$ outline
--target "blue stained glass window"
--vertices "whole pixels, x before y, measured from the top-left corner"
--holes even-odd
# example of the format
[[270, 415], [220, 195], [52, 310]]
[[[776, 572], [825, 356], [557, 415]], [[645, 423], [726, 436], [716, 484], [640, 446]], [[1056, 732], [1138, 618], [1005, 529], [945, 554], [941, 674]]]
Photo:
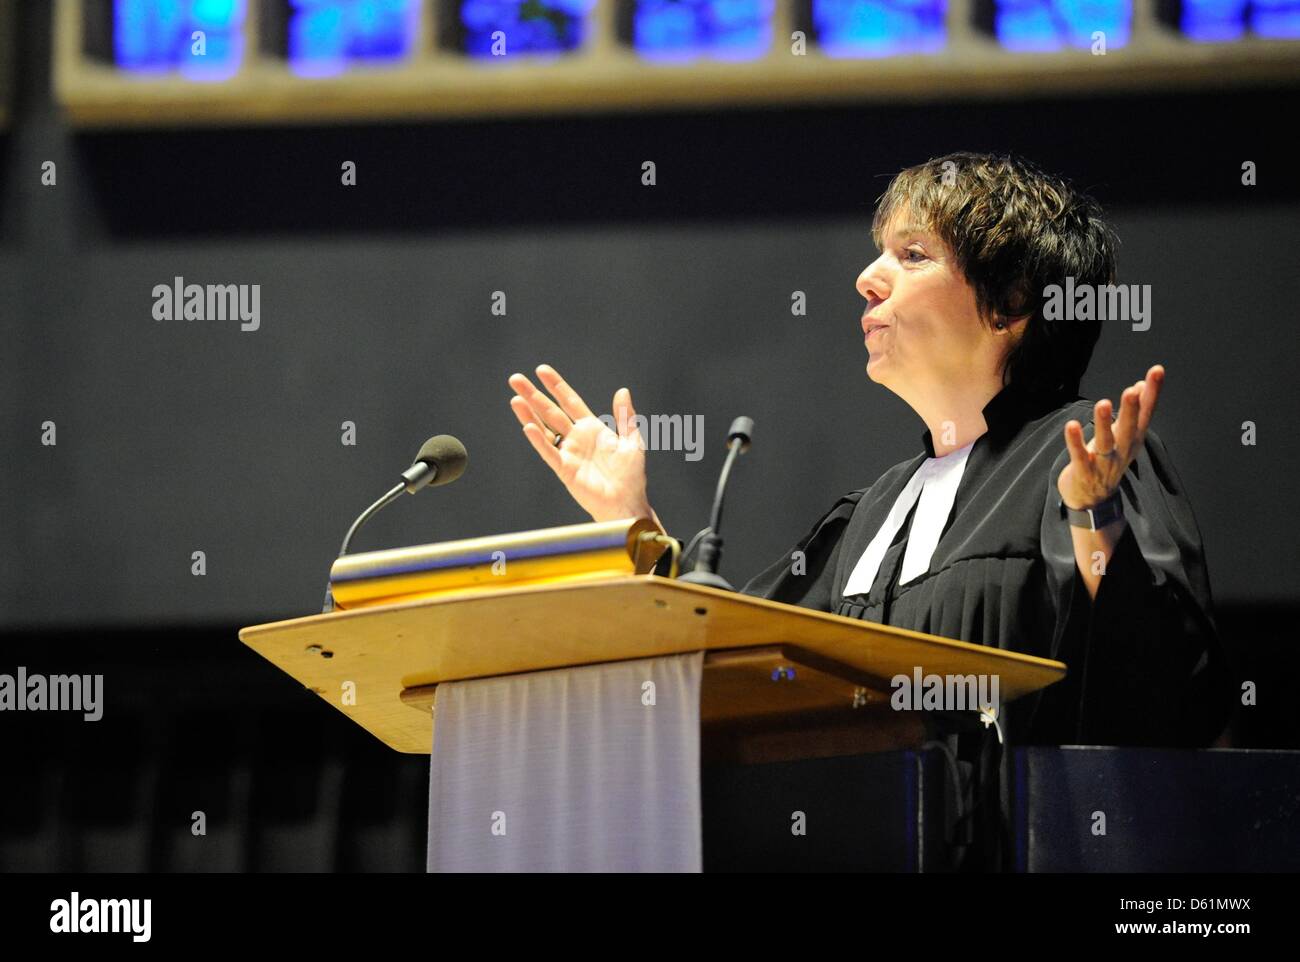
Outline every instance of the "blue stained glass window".
[[461, 22], [465, 26], [464, 50], [471, 56], [490, 60], [500, 56], [493, 51], [503, 49], [506, 58], [517, 54], [558, 54], [578, 49], [582, 46], [589, 30], [589, 17], [596, 0], [461, 0]]
[[1238, 39], [1245, 34], [1248, 0], [1183, 0], [1180, 28], [1188, 38], [1200, 41], [1220, 41]]
[[[113, 52], [116, 65], [123, 70], [144, 73], [178, 71], [189, 78], [199, 80], [224, 80], [236, 73], [242, 61], [244, 49], [243, 29], [246, 12], [246, 0], [113, 0]], [[195, 32], [202, 32], [201, 46], [196, 50]]]
[[1098, 30], [1105, 34], [1106, 50], [1121, 48], [1129, 42], [1132, 16], [1131, 0], [995, 0], [994, 32], [1000, 44], [1008, 50], [1021, 51], [1053, 51], [1068, 47], [1087, 49], [1093, 45], [1092, 34]]
[[408, 55], [415, 43], [419, 21], [419, 0], [290, 0], [291, 14], [288, 31], [288, 61], [293, 72], [306, 76], [324, 76], [342, 73], [352, 63], [378, 63], [400, 61]]
[[772, 46], [774, 0], [638, 0], [634, 9], [632, 29], [632, 46], [643, 58], [660, 61], [684, 61], [704, 57], [721, 60], [745, 60], [764, 56]]
[[1264, 37], [1279, 39], [1300, 39], [1300, 0], [1255, 0], [1253, 7], [1252, 29], [1255, 34]]
[[945, 20], [946, 0], [812, 0], [812, 20], [819, 48], [828, 55], [835, 57], [875, 57], [936, 52], [942, 49], [946, 39]]
[[1206, 42], [1239, 40], [1248, 30], [1258, 36], [1279, 39], [1300, 38], [1300, 0], [1198, 0], [1183, 0], [1179, 27], [1189, 39]]

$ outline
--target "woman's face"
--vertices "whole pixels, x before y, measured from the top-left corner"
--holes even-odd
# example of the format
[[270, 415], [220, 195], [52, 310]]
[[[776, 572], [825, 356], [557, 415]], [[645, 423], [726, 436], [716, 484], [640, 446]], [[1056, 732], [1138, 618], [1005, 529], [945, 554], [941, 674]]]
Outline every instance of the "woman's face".
[[935, 392], [945, 393], [955, 382], [984, 377], [997, 367], [1004, 339], [994, 337], [978, 316], [974, 291], [956, 265], [952, 254], [934, 233], [912, 224], [906, 209], [895, 213], [881, 235], [882, 253], [857, 276], [856, 289], [868, 301], [861, 320], [869, 359], [866, 370], [870, 378], [908, 400]]

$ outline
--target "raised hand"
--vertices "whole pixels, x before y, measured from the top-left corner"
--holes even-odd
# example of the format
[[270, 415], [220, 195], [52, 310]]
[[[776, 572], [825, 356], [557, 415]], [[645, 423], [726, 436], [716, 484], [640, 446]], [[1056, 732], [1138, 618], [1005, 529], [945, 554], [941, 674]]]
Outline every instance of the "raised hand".
[[519, 372], [507, 379], [516, 394], [509, 403], [534, 450], [559, 478], [576, 502], [597, 521], [614, 520], [629, 517], [656, 518], [647, 498], [644, 442], [632, 421], [635, 414], [629, 389], [619, 388], [612, 401], [616, 432], [595, 416], [577, 392], [550, 365], [540, 365], [535, 372], [554, 400]]
[[1094, 408], [1095, 429], [1094, 438], [1085, 445], [1080, 421], [1072, 420], [1064, 426], [1064, 439], [1071, 459], [1058, 478], [1058, 490], [1066, 506], [1078, 510], [1093, 507], [1106, 499], [1117, 490], [1122, 477], [1144, 443], [1146, 432], [1154, 412], [1165, 374], [1163, 366], [1154, 364], [1147, 373], [1146, 378], [1125, 389], [1121, 396], [1118, 421], [1113, 421], [1112, 403], [1106, 399], [1098, 401]]

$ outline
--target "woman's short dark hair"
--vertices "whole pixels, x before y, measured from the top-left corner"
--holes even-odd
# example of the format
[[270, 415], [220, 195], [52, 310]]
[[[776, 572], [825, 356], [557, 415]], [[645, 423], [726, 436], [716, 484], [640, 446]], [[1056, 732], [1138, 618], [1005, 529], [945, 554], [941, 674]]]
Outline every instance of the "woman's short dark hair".
[[933, 231], [953, 252], [959, 267], [975, 292], [977, 309], [985, 324], [1029, 314], [1022, 336], [1008, 354], [1003, 372], [1004, 383], [1035, 394], [1076, 396], [1100, 332], [1101, 320], [1045, 320], [1046, 289], [1073, 276], [1075, 285], [1110, 285], [1114, 280], [1118, 238], [1102, 218], [1099, 204], [1061, 179], [1018, 157], [956, 152], [898, 172], [878, 201], [871, 233], [882, 251], [881, 233], [895, 212], [904, 210], [915, 224]]

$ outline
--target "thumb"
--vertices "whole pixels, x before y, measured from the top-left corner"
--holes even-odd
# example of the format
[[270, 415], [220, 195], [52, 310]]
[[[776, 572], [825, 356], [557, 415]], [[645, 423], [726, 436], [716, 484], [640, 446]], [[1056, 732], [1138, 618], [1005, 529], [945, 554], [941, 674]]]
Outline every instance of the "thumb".
[[635, 411], [632, 401], [630, 390], [624, 387], [619, 389], [614, 396], [613, 402], [615, 417], [618, 428], [618, 436], [623, 437], [628, 437], [631, 430]]

